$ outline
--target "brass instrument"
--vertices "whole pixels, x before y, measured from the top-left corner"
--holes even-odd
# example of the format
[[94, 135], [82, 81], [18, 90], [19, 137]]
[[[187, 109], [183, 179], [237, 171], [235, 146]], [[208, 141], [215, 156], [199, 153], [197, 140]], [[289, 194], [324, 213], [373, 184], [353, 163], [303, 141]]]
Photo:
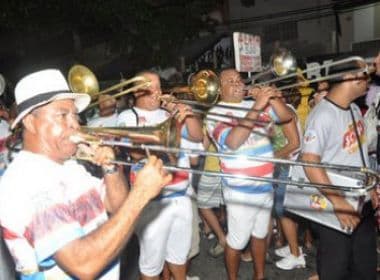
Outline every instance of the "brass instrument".
[[268, 69], [265, 70], [253, 76], [249, 80], [252, 82], [256, 81], [260, 77], [264, 76], [272, 72], [277, 78], [263, 83], [270, 83], [274, 81], [278, 78], [295, 72], [297, 68], [297, 64], [296, 59], [289, 50], [282, 48], [278, 48], [271, 57]]
[[[244, 156], [229, 152], [211, 152], [202, 150], [194, 149], [179, 148], [178, 145], [180, 136], [178, 127], [174, 126], [170, 119], [157, 126], [149, 127], [130, 127], [110, 129], [106, 128], [91, 128], [83, 127], [82, 132], [74, 135], [70, 138], [72, 142], [112, 146], [119, 146], [134, 149], [139, 149], [147, 151], [170, 153], [176, 154], [181, 153], [203, 156], [209, 156], [231, 158], [242, 158], [245, 160], [250, 160], [262, 162], [270, 162], [274, 164], [283, 164], [298, 167], [309, 167], [322, 168], [335, 171], [350, 173], [352, 176], [361, 177], [362, 181], [358, 186], [336, 185], [311, 183], [304, 180], [293, 181], [273, 178], [259, 177], [208, 171], [196, 170], [174, 166], [164, 167], [171, 171], [187, 171], [196, 174], [201, 174], [231, 178], [238, 178], [271, 183], [293, 185], [301, 187], [308, 187], [334, 189], [352, 192], [358, 195], [363, 195], [378, 184], [380, 178], [377, 172], [369, 168], [325, 163], [319, 163], [296, 161], [284, 159], [255, 156]], [[113, 137], [130, 137], [130, 141], [108, 140]], [[118, 161], [113, 162], [122, 165], [132, 165], [132, 162]]]
[[100, 95], [105, 94], [112, 94], [112, 91], [120, 90], [124, 87], [128, 85], [133, 84], [133, 86], [129, 88], [113, 94], [113, 97], [116, 98], [135, 91], [149, 87], [151, 81], [146, 78], [141, 76], [137, 76], [127, 80], [103, 90], [99, 92], [99, 84], [97, 79], [93, 72], [88, 68], [86, 66], [77, 64], [71, 67], [68, 74], [68, 82], [71, 89], [74, 92], [86, 93], [90, 95], [93, 102], [86, 108], [88, 109], [92, 108], [100, 103], [97, 100]]
[[171, 94], [180, 93], [190, 94], [194, 96], [194, 99], [198, 102], [202, 104], [215, 104], [219, 98], [220, 92], [220, 80], [214, 72], [210, 70], [201, 70], [192, 76], [189, 86], [175, 87], [169, 90], [168, 90]]
[[134, 127], [95, 127], [81, 126], [81, 132], [80, 137], [85, 138], [89, 142], [97, 142], [101, 137], [110, 138], [127, 138], [127, 140], [136, 143], [153, 144], [166, 146], [177, 147], [180, 141], [180, 128], [176, 121], [172, 118], [168, 118], [168, 119], [161, 123], [154, 126]]
[[[340, 172], [349, 172], [354, 176], [359, 174], [363, 179], [360, 185], [356, 186], [321, 184], [312, 183], [301, 180], [296, 181], [243, 175], [190, 169], [171, 165], [164, 168], [170, 171], [186, 171], [196, 174], [221, 177], [246, 179], [261, 182], [266, 182], [278, 184], [294, 185], [296, 186], [310, 188], [310, 187], [317, 188], [333, 189], [351, 192], [359, 196], [364, 195], [378, 184], [379, 180], [379, 176], [376, 171], [363, 167], [350, 166], [324, 163], [315, 163], [296, 161], [283, 159], [254, 156], [239, 155], [231, 152], [211, 152], [202, 150], [173, 147], [159, 145], [143, 144], [137, 144], [130, 142], [103, 139], [97, 136], [89, 136], [85, 134], [79, 134], [71, 137], [71, 140], [76, 143], [95, 143], [100, 145], [115, 146], [119, 146], [134, 149], [139, 149], [147, 151], [170, 153], [176, 154], [181, 153], [203, 156], [209, 156], [231, 158], [237, 158], [241, 157], [245, 160], [250, 160], [262, 162], [270, 162], [276, 164], [285, 164], [291, 166], [297, 166], [323, 168], [330, 170], [336, 170]], [[131, 165], [135, 163], [125, 161], [113, 161], [112, 163], [123, 165]], [[79, 158], [87, 160], [87, 158]]]
[[[246, 87], [246, 89], [250, 89], [254, 87], [260, 87], [264, 86], [287, 79], [300, 77], [309, 72], [313, 72], [318, 71], [325, 69], [326, 73], [328, 72], [328, 69], [335, 67], [340, 68], [344, 68], [340, 72], [308, 80], [301, 79], [296, 82], [291, 84], [278, 87], [277, 89], [281, 91], [283, 90], [290, 89], [307, 85], [323, 81], [328, 81], [334, 79], [338, 79], [344, 82], [343, 76], [347, 74], [356, 74], [363, 73], [367, 74], [373, 71], [372, 67], [369, 67], [365, 60], [361, 57], [357, 56], [354, 56], [319, 66], [288, 74], [271, 80], [256, 84]], [[294, 93], [284, 93], [284, 96], [291, 95]], [[355, 64], [356, 69], [351, 68]], [[247, 95], [247, 98], [251, 98], [252, 96]], [[348, 69], [344, 69], [347, 66]]]
[[[300, 71], [292, 71], [295, 66], [292, 59], [288, 53], [285, 57], [280, 56], [273, 59], [274, 67], [270, 70], [277, 74], [275, 75], [286, 74], [270, 80], [246, 86], [245, 89], [247, 90], [258, 87], [258, 88], [269, 85], [274, 83], [293, 78], [299, 78], [297, 82], [276, 88], [281, 91], [304, 86], [322, 81], [328, 81], [334, 79], [343, 79], [343, 76], [349, 73], [355, 74], [362, 73], [369, 73], [373, 71], [373, 69], [367, 65], [366, 61], [362, 57], [356, 56], [350, 57], [330, 63]], [[204, 70], [193, 77], [194, 83], [187, 87], [174, 88], [173, 91], [182, 92], [190, 91], [190, 93], [194, 92], [195, 101], [189, 100], [173, 100], [176, 102], [190, 105], [191, 106], [199, 106], [205, 108], [209, 108], [215, 106], [229, 107], [229, 106], [218, 104], [214, 105], [220, 93], [220, 80], [209, 70]], [[300, 78], [305, 73], [318, 71], [324, 69], [328, 70], [328, 69], [333, 67], [344, 68], [345, 65], [352, 66], [352, 64], [357, 65], [356, 69], [343, 70], [338, 73], [327, 75], [310, 80], [305, 80]], [[232, 108], [249, 112], [247, 109], [235, 106]], [[295, 94], [291, 92], [284, 92], [283, 96], [289, 96]], [[248, 99], [252, 98], [251, 94], [244, 97]], [[162, 99], [168, 98], [166, 96], [162, 96]], [[252, 78], [254, 81], [255, 77]]]

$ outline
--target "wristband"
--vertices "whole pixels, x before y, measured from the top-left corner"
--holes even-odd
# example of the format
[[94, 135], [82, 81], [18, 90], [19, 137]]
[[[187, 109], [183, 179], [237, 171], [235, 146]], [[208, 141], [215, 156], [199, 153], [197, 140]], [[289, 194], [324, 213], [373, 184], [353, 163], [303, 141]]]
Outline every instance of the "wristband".
[[103, 175], [109, 174], [113, 174], [117, 172], [118, 170], [118, 166], [114, 164], [110, 165], [102, 166]]

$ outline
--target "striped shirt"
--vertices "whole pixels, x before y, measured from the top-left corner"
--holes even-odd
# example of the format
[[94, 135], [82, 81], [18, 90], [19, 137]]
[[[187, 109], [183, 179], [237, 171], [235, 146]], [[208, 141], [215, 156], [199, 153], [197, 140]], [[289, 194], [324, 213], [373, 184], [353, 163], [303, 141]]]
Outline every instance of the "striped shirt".
[[[237, 125], [237, 120], [229, 118], [230, 116], [243, 117], [248, 113], [246, 111], [230, 108], [225, 108], [216, 106], [209, 111], [225, 115], [227, 117], [213, 116], [207, 122], [208, 133], [213, 140], [217, 147], [218, 151], [223, 152], [232, 152], [240, 156], [235, 158], [220, 157], [221, 171], [224, 173], [260, 177], [272, 178], [274, 166], [269, 162], [262, 162], [246, 159], [244, 156], [273, 157], [273, 150], [270, 138], [261, 134], [269, 135], [266, 127], [256, 125], [252, 132], [243, 144], [236, 150], [231, 150], [225, 142], [232, 128]], [[272, 190], [272, 184], [267, 182], [261, 182], [252, 180], [236, 178], [223, 178], [224, 185], [233, 188], [238, 191], [250, 193], [260, 193], [267, 192]], [[265, 111], [260, 114], [259, 119], [264, 121], [277, 120], [277, 116], [269, 105]], [[253, 105], [253, 101], [243, 101], [240, 103], [229, 103], [221, 102], [218, 104], [234, 107], [242, 107], [250, 109]], [[262, 134], [254, 133], [256, 131]]]
[[[63, 164], [59, 164], [42, 155], [21, 151], [7, 169], [0, 183], [0, 221], [3, 232], [3, 236], [16, 264], [16, 269], [20, 274], [22, 279], [74, 279], [58, 266], [54, 259], [54, 254], [69, 243], [86, 235], [100, 226], [108, 219], [103, 201], [105, 196], [105, 186], [103, 181], [90, 175], [84, 168], [76, 162], [71, 160], [67, 161]], [[96, 279], [119, 279], [119, 266], [116, 260]]]

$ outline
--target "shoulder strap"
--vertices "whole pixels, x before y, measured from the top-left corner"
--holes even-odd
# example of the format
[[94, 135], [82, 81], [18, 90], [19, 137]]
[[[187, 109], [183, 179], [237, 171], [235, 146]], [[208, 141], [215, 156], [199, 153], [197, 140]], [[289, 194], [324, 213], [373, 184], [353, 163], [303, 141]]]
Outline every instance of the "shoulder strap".
[[131, 109], [135, 116], [136, 120], [136, 126], [140, 125], [139, 124], [139, 121], [138, 114], [134, 107], [131, 108]]
[[355, 132], [358, 143], [359, 148], [362, 162], [363, 167], [367, 167], [364, 157], [364, 155], [363, 150], [360, 138], [357, 127], [356, 122], [353, 111], [351, 105], [350, 106], [350, 111], [352, 119]]

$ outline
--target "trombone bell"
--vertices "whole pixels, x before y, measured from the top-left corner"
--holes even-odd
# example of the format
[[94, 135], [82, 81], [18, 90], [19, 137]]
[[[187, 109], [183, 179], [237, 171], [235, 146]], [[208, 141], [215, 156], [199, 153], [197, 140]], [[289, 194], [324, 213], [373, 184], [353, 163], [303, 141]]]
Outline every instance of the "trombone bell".
[[[134, 77], [128, 80], [126, 80], [120, 83], [103, 90], [99, 92], [99, 84], [97, 79], [93, 72], [90, 69], [83, 65], [75, 65], [70, 68], [68, 75], [68, 82], [71, 89], [73, 92], [88, 93], [93, 101], [87, 108], [88, 109], [98, 105], [99, 101], [95, 101], [100, 95], [105, 94], [111, 94], [112, 91], [120, 91], [117, 93], [112, 95], [115, 98], [119, 97], [128, 93], [130, 93], [149, 86], [151, 81], [146, 78], [141, 76]], [[123, 90], [123, 87], [130, 84], [134, 84], [133, 86], [127, 89]]]
[[68, 75], [68, 79], [70, 87], [73, 92], [84, 93], [90, 94], [91, 100], [95, 100], [99, 90], [99, 85], [98, 81], [96, 77], [90, 69], [83, 65], [75, 65], [70, 68]]
[[211, 105], [216, 103], [219, 97], [220, 93], [220, 82], [218, 77], [213, 71], [209, 70], [202, 70], [193, 75], [190, 82], [189, 86], [181, 86], [172, 88], [168, 90], [171, 94], [180, 93], [189, 94], [193, 96], [196, 101], [200, 103], [205, 104]]
[[202, 70], [197, 73], [192, 77], [190, 85], [190, 91], [194, 96], [195, 99], [199, 102], [209, 104], [214, 104], [218, 100], [220, 93], [220, 80], [214, 72], [210, 70]]
[[297, 63], [295, 58], [291, 53], [290, 51], [283, 49], [284, 50], [280, 50], [277, 54], [276, 52], [271, 59], [272, 61], [272, 70], [277, 77], [283, 76], [296, 71], [297, 67]]

